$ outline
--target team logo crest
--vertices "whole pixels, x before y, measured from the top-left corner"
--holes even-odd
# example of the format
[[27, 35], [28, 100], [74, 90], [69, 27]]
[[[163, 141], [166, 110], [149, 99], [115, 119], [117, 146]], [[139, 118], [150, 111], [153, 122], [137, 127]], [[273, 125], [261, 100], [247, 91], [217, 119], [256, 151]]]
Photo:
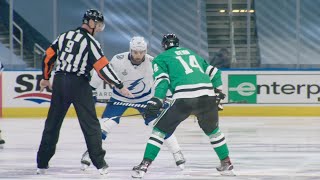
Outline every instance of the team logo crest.
[[143, 92], [146, 86], [147, 85], [143, 82], [143, 78], [140, 78], [140, 79], [133, 81], [128, 81], [124, 83], [127, 85], [128, 89], [129, 90], [133, 93], [131, 94], [138, 94]]
[[128, 74], [125, 68], [124, 71], [121, 73], [125, 76]]

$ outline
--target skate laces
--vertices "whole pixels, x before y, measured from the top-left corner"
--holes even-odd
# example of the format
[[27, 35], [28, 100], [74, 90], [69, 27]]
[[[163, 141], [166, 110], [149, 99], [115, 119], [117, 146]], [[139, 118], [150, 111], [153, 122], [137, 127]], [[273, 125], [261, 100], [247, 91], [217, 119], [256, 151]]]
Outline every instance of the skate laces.
[[222, 159], [220, 167], [218, 167], [218, 170], [221, 171], [232, 170], [233, 168], [233, 166], [229, 158], [227, 158], [223, 160]]
[[177, 151], [179, 152], [173, 153], [173, 154], [175, 161], [185, 160], [184, 159], [184, 157], [181, 151]]
[[140, 164], [134, 167], [133, 170], [139, 171], [143, 171], [146, 172], [151, 163], [151, 162], [147, 160], [143, 160]]

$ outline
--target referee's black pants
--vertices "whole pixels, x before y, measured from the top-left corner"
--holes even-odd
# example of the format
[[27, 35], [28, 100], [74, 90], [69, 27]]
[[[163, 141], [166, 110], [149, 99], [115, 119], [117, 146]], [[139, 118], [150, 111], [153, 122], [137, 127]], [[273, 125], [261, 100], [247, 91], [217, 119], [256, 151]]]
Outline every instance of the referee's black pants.
[[100, 123], [97, 118], [94, 102], [92, 95], [92, 90], [87, 79], [84, 77], [69, 73], [57, 73], [54, 78], [53, 85], [53, 89], [50, 107], [47, 118], [46, 120], [41, 142], [37, 155], [37, 164], [38, 168], [47, 168], [50, 160], [55, 153], [56, 148], [62, 123], [71, 103], [74, 105], [87, 146], [92, 163], [99, 169], [106, 165], [104, 158], [105, 152], [102, 148], [101, 131]]

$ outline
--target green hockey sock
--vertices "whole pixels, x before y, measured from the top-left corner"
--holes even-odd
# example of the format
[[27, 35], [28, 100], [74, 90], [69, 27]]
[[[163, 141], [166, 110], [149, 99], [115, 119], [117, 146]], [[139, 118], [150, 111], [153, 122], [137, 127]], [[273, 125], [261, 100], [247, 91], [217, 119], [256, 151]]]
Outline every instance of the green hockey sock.
[[214, 149], [220, 160], [222, 160], [228, 157], [229, 155], [229, 151], [226, 142], [224, 134], [222, 132], [221, 133], [219, 128], [217, 128], [209, 134], [206, 134], [209, 136], [210, 142]]
[[144, 159], [148, 159], [153, 161], [157, 156], [159, 152], [161, 149], [162, 143], [163, 145], [164, 138], [166, 134], [158, 129], [156, 128], [154, 128], [150, 137], [147, 143], [146, 149], [144, 155]]

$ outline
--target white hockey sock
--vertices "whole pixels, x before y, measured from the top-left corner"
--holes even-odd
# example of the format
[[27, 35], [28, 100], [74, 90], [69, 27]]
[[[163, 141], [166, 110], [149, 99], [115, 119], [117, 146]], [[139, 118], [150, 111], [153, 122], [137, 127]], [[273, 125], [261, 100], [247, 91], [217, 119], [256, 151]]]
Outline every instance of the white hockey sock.
[[100, 120], [101, 128], [105, 130], [106, 132], [110, 133], [112, 128], [116, 126], [117, 124], [118, 126], [117, 121], [116, 123], [113, 119], [112, 121], [112, 118], [104, 118]]
[[100, 120], [100, 122], [102, 133], [104, 133], [107, 137], [107, 133], [108, 135], [114, 127], [118, 125], [114, 120], [111, 119], [113, 118], [104, 118]]
[[181, 149], [176, 138], [174, 134], [173, 133], [170, 137], [164, 140], [165, 145], [167, 146], [171, 153], [175, 153], [181, 150]]
[[[164, 140], [165, 145], [166, 145], [171, 153], [175, 153], [181, 150], [181, 149], [176, 138], [174, 134], [173, 133], [170, 137]], [[150, 122], [149, 122], [148, 126], [152, 129], [153, 129], [154, 120]]]

